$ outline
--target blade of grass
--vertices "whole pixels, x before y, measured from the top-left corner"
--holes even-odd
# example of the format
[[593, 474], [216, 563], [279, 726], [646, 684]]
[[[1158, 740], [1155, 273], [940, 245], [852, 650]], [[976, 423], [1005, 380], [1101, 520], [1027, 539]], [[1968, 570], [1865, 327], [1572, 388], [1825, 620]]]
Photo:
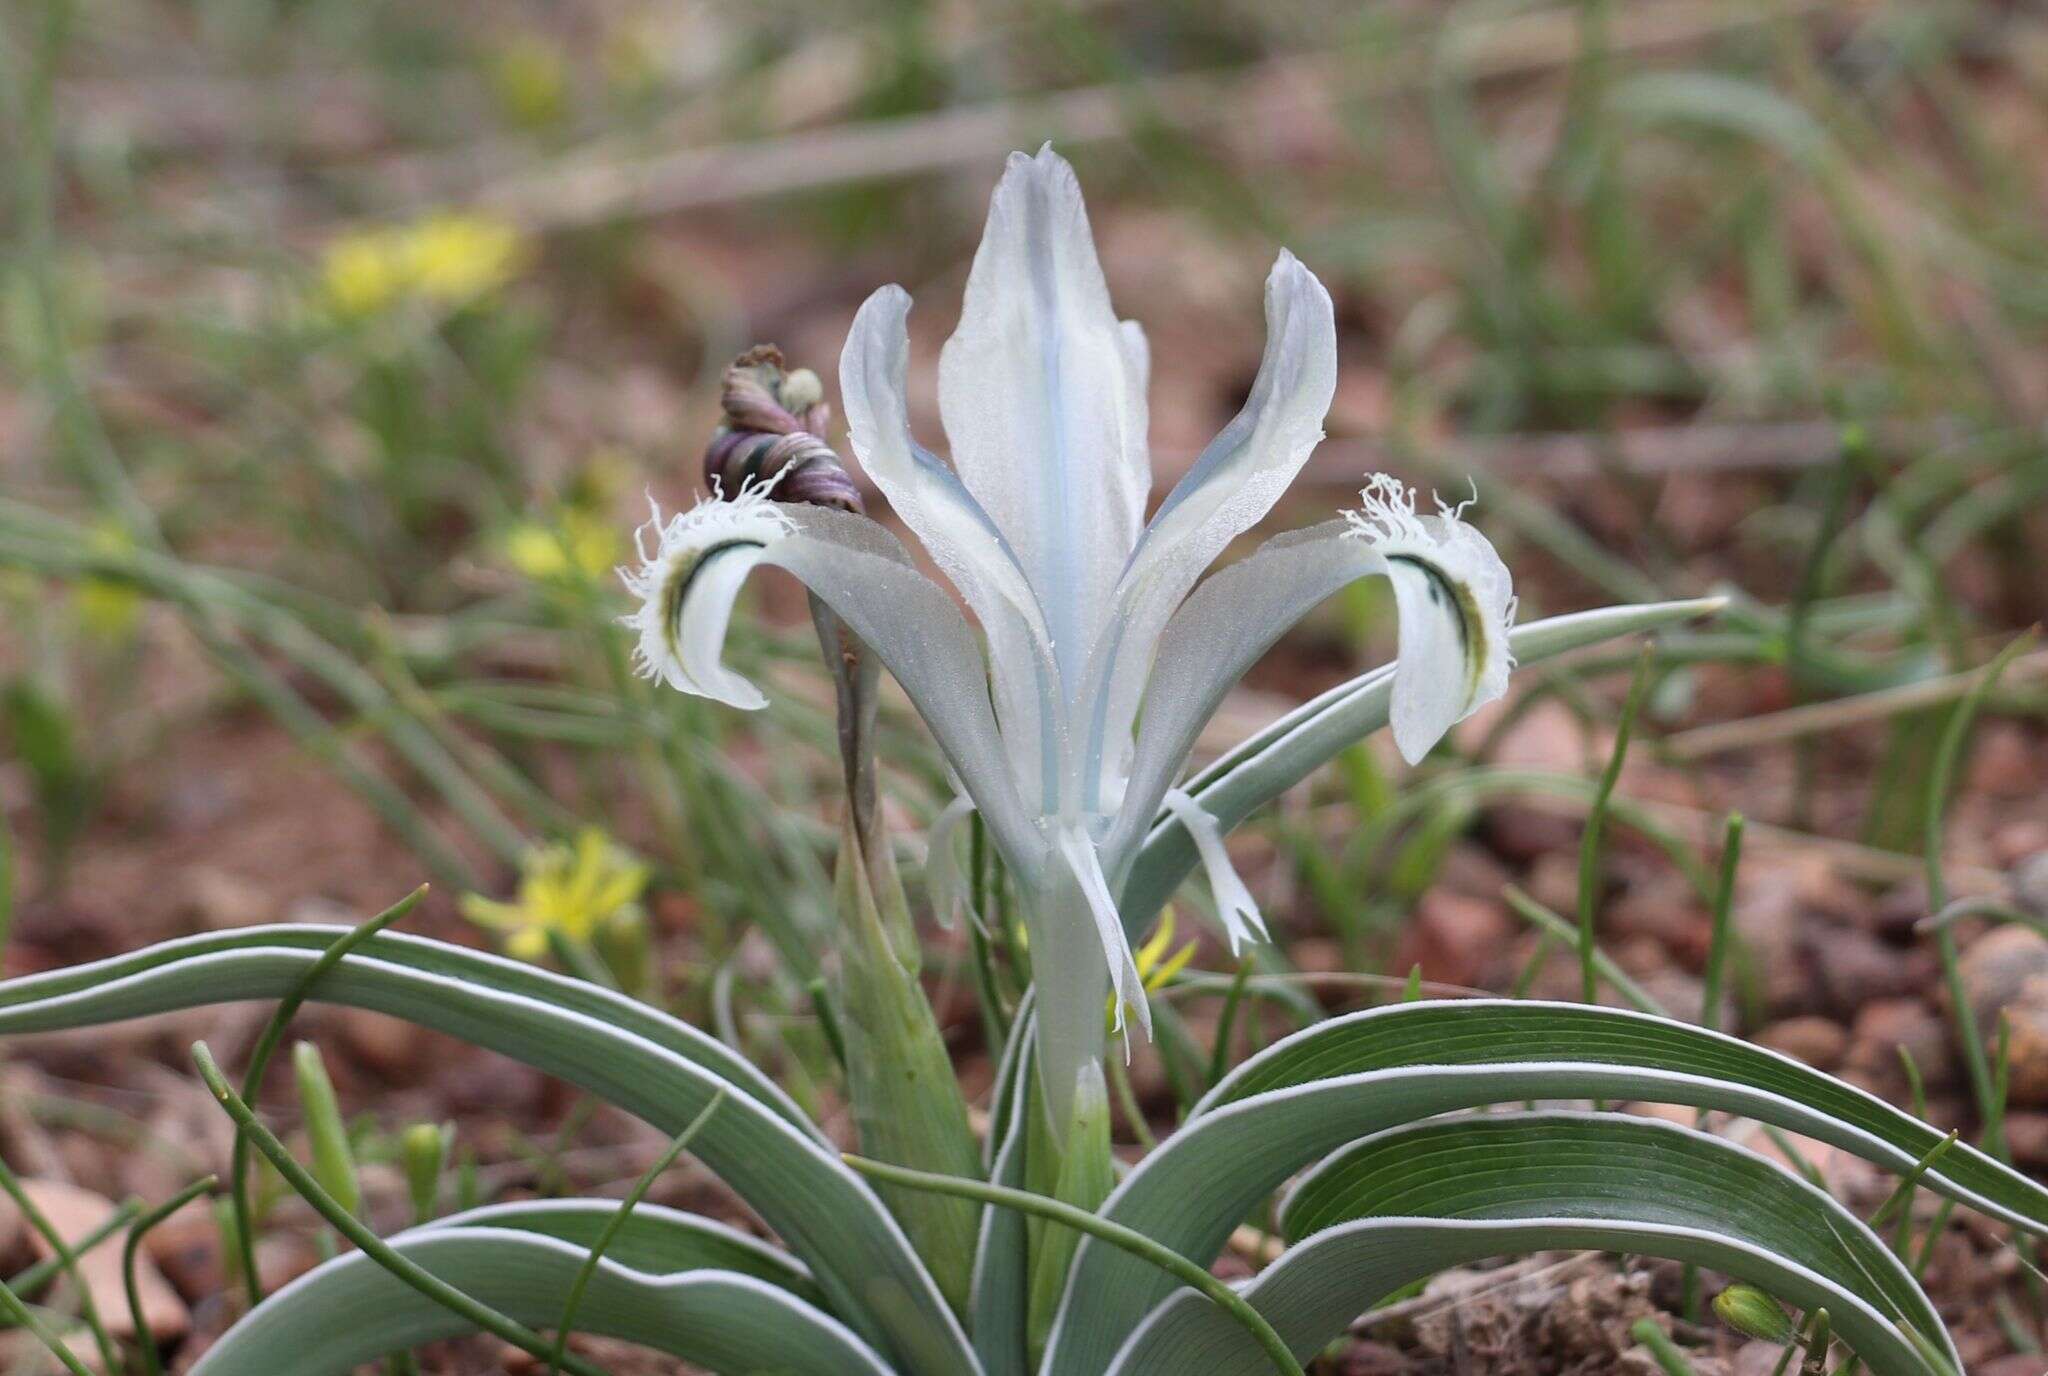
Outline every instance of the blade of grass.
[[75, 1376], [95, 1376], [55, 1333], [46, 1327], [27, 1304], [20, 1299], [10, 1286], [0, 1285], [0, 1305], [12, 1321], [28, 1331]]
[[1732, 910], [1734, 891], [1741, 855], [1745, 821], [1741, 813], [1732, 813], [1726, 823], [1714, 905], [1711, 941], [1703, 981], [1702, 1025], [1711, 1030], [1720, 1030], [1722, 1000], [1728, 954], [1733, 939]]
[[[2010, 662], [2036, 638], [2031, 629], [2009, 643], [1986, 667], [1973, 687], [1955, 708], [1940, 739], [1928, 784], [1927, 805], [1924, 828], [1925, 869], [1930, 909], [1939, 913], [1949, 902], [1942, 852], [1947, 799], [1964, 742], [1984, 700]], [[1970, 995], [1962, 977], [1957, 946], [1951, 926], [1943, 925], [1936, 930], [1936, 945], [1976, 1105], [1988, 1131], [1996, 1128], [1994, 1117], [1995, 1085]], [[1995, 1154], [2003, 1155], [2003, 1133], [1986, 1137], [1985, 1146]]]
[[[242, 1096], [253, 1101], [269, 1064], [283, 1038], [291, 1020], [327, 972], [361, 942], [406, 916], [427, 893], [427, 885], [422, 885], [396, 903], [350, 930], [325, 950], [287, 997], [278, 1004], [255, 1045], [243, 1081]], [[240, 1264], [251, 1307], [263, 1301], [262, 1287], [254, 1259], [254, 1220], [248, 1192], [248, 1157], [251, 1144], [239, 1131], [230, 1156], [230, 1197]]]
[[1245, 955], [1239, 962], [1219, 1016], [1208, 1072], [1208, 1083], [1213, 1086], [1222, 1079], [1228, 1067], [1228, 1055], [1236, 1019], [1251, 969], [1251, 958]]
[[1578, 924], [1582, 1000], [1590, 1005], [1597, 1002], [1599, 973], [1596, 961], [1597, 950], [1594, 923], [1599, 893], [1599, 869], [1607, 808], [1626, 758], [1631, 733], [1651, 681], [1654, 658], [1649, 644], [1640, 653], [1617, 727], [1614, 747], [1602, 776], [1583, 831], [1578, 874]]
[[[542, 1361], [551, 1360], [553, 1349], [546, 1339], [508, 1316], [445, 1283], [399, 1253], [326, 1193], [276, 1136], [263, 1126], [247, 1103], [230, 1086], [203, 1040], [192, 1047], [193, 1059], [209, 1091], [247, 1137], [295, 1191], [336, 1230], [379, 1265], [413, 1289], [480, 1328]], [[571, 1353], [562, 1357], [562, 1367], [578, 1376], [606, 1376], [600, 1369]]]
[[77, 1253], [55, 1228], [46, 1214], [25, 1191], [15, 1172], [0, 1160], [0, 1187], [12, 1200], [33, 1229], [45, 1240], [75, 1290], [81, 1316], [90, 1331], [104, 1363], [104, 1370], [111, 1372], [119, 1369], [117, 1351], [102, 1321], [90, 1287], [84, 1283], [78, 1272]]
[[123, 1281], [137, 1344], [148, 1376], [162, 1376], [163, 1370], [157, 1344], [142, 1303], [136, 1272], [137, 1255], [142, 1241], [150, 1231], [198, 1197], [217, 1187], [217, 1176], [208, 1175], [193, 1182], [164, 1203], [137, 1220], [125, 1239], [122, 1260]]
[[570, 1332], [584, 1293], [604, 1252], [657, 1179], [669, 1169], [701, 1129], [724, 1103], [726, 1092], [722, 1087], [676, 1137], [631, 1189], [595, 1241], [571, 1285], [557, 1329], [548, 1369], [551, 1376], [556, 1376], [562, 1365]]
[[[75, 1257], [82, 1258], [122, 1228], [126, 1228], [141, 1211], [142, 1205], [138, 1199], [129, 1199], [105, 1219], [79, 1238], [72, 1248]], [[32, 1295], [58, 1275], [63, 1269], [62, 1259], [54, 1256], [39, 1261], [6, 1280], [7, 1285], [23, 1296]]]
[[[1714, 898], [1710, 946], [1702, 984], [1701, 1025], [1712, 1031], [1720, 1030], [1725, 971], [1732, 935], [1732, 908], [1734, 888], [1740, 861], [1744, 822], [1741, 813], [1731, 813], [1725, 825], [1720, 865]], [[1685, 1264], [1682, 1274], [1683, 1311], [1689, 1319], [1699, 1315], [1698, 1271], [1692, 1263]], [[1706, 1115], [1702, 1112], [1695, 1114], [1695, 1127], [1703, 1126]]]

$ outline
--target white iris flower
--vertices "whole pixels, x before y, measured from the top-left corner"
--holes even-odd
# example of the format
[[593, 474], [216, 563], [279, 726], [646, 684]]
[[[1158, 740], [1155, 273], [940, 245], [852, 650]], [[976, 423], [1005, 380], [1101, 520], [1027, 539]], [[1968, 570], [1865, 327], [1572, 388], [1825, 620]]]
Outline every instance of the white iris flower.
[[740, 585], [762, 563], [794, 573], [875, 651], [922, 714], [1023, 891], [1039, 1005], [1040, 1068], [1054, 1123], [1063, 1123], [1076, 1079], [1098, 1071], [1107, 995], [1149, 1029], [1149, 1013], [1116, 895], [1136, 849], [1162, 815], [1182, 823], [1196, 842], [1233, 947], [1265, 933], [1247, 890], [1232, 871], [1215, 821], [1174, 785], [1202, 728], [1229, 689], [1283, 632], [1343, 584], [1371, 573], [1389, 578], [1396, 598], [1400, 649], [1390, 721], [1399, 750], [1415, 762], [1455, 723], [1505, 690], [1514, 604], [1509, 574], [1489, 543], [1451, 510], [1419, 516], [1402, 484], [1379, 476], [1365, 486], [1362, 511], [1278, 538], [1195, 587], [1225, 546], [1267, 514], [1319, 442], [1337, 375], [1329, 293], [1297, 259], [1283, 251], [1265, 283], [1268, 343], [1248, 400], [1146, 521], [1148, 348], [1138, 325], [1115, 317], [1073, 169], [1049, 150], [1013, 156], [995, 192], [956, 330], [940, 355], [939, 396], [951, 465], [911, 437], [906, 399], [908, 295], [897, 285], [878, 290], [857, 313], [841, 361], [841, 386], [853, 447], [863, 467], [950, 580], [982, 628], [979, 640], [947, 592], [917, 569], [896, 538], [874, 521], [834, 510], [776, 503], [759, 487], [705, 503], [642, 531], [642, 567], [627, 573], [643, 671], [680, 689], [751, 709], [764, 705], [759, 689], [721, 664], [721, 647]]

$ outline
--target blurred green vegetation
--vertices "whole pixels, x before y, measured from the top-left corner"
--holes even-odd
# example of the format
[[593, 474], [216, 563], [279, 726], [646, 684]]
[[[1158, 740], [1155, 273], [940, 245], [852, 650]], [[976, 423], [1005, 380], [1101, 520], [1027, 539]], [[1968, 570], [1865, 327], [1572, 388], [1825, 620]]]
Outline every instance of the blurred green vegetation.
[[[732, 653], [794, 688], [754, 721], [650, 687], [631, 674], [611, 569], [649, 491], [687, 501], [725, 359], [769, 337], [828, 376], [852, 306], [884, 280], [956, 291], [1000, 156], [1050, 137], [1082, 166], [1122, 310], [1152, 327], [1162, 470], [1232, 410], [1257, 356], [1256, 279], [1285, 242], [1337, 293], [1346, 377], [1306, 502], [1383, 463], [1462, 494], [1516, 565], [1526, 611], [1732, 588], [1724, 622], [1662, 642], [1650, 714], [1660, 725], [1858, 698], [1973, 668], [2043, 610], [2048, 238], [2041, 215], [2048, 21], [2017, 7], [1922, 3], [1186, 5], [454, 5], [318, 0], [73, 1], [12, 6], [0, 17], [1, 207], [0, 744], [31, 785], [36, 883], [50, 890], [111, 777], [148, 768], [168, 728], [135, 687], [167, 640], [196, 647], [229, 698], [261, 707], [407, 839], [430, 878], [499, 895], [534, 848], [598, 826], [628, 842], [698, 925], [682, 997], [716, 1011], [742, 935], [765, 932], [791, 974], [769, 997], [799, 1008], [829, 908], [831, 725], [800, 618], [756, 621]], [[1401, 919], [1491, 790], [1567, 792], [1571, 777], [1452, 772], [1397, 799], [1380, 760], [1361, 748], [1305, 811], [1275, 823], [1301, 908], [1340, 929], [1356, 968], [1380, 969]], [[1822, 759], [1801, 734], [1791, 798], [1741, 799], [1753, 818], [1894, 852], [1918, 845], [1943, 695], [1891, 713], [1875, 755]], [[1361, 591], [1290, 655], [1292, 693], [1391, 647], [1387, 608]], [[1528, 699], [1610, 722], [1618, 699], [1600, 661], [1541, 677]], [[927, 817], [942, 771], [905, 717], [889, 724], [896, 800]], [[1849, 805], [1815, 808], [1817, 770], [1868, 776]], [[2041, 691], [2015, 674], [1993, 706], [2039, 718]], [[761, 732], [796, 733], [812, 751], [756, 751]]]

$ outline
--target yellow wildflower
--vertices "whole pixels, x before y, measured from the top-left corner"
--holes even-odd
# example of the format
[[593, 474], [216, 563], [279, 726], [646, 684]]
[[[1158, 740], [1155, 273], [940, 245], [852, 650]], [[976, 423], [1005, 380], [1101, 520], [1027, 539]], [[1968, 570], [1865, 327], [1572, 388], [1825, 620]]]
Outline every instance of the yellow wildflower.
[[338, 318], [355, 320], [374, 316], [410, 299], [446, 306], [461, 305], [500, 288], [515, 276], [527, 258], [528, 244], [515, 226], [501, 219], [465, 212], [441, 212], [407, 225], [351, 232], [328, 244], [321, 263], [321, 294], [329, 310]]
[[476, 924], [503, 934], [506, 951], [518, 959], [537, 960], [549, 951], [551, 933], [578, 945], [587, 945], [603, 923], [637, 905], [648, 880], [648, 870], [595, 827], [580, 831], [572, 844], [548, 844], [531, 849], [521, 863], [522, 874], [516, 897], [507, 903], [472, 894], [464, 895], [461, 906], [464, 916]]
[[[1171, 907], [1164, 911], [1156, 933], [1133, 954], [1143, 989], [1148, 995], [1157, 993], [1171, 982], [1189, 962], [1197, 950], [1197, 942], [1189, 941], [1171, 954], [1166, 954], [1175, 937], [1175, 919]], [[1111, 995], [1106, 1011], [1106, 1019], [1114, 1032], [1116, 1024], [1115, 996]]]
[[348, 234], [329, 244], [323, 257], [321, 275], [323, 297], [334, 313], [344, 318], [363, 318], [385, 310], [405, 292], [404, 275], [394, 250], [392, 232], [379, 230]]
[[[144, 596], [136, 586], [120, 578], [94, 575], [83, 578], [71, 589], [70, 599], [74, 614], [85, 629], [108, 640], [123, 641], [132, 631], [141, 611]], [[133, 540], [124, 529], [110, 523], [103, 523], [93, 531], [90, 542], [95, 551], [112, 554], [126, 553], [133, 548]]]
[[546, 127], [560, 120], [567, 109], [567, 76], [561, 54], [553, 45], [538, 37], [527, 35], [515, 38], [498, 52], [491, 66], [490, 84], [503, 112], [512, 123], [530, 129]]
[[401, 242], [401, 256], [409, 288], [424, 299], [457, 305], [491, 292], [512, 279], [525, 259], [526, 244], [516, 227], [500, 219], [470, 213], [441, 213], [424, 219], [405, 232]]
[[611, 523], [581, 508], [563, 508], [552, 524], [530, 520], [513, 527], [501, 543], [506, 560], [520, 573], [536, 582], [575, 582], [601, 578], [620, 562], [625, 547]]

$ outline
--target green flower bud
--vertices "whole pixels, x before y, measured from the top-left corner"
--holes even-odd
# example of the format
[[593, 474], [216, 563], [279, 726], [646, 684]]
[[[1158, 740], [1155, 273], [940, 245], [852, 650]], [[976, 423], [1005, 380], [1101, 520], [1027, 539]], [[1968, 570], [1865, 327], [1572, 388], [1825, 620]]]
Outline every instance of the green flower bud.
[[1779, 1302], [1762, 1290], [1746, 1284], [1734, 1284], [1721, 1291], [1712, 1303], [1718, 1317], [1731, 1328], [1749, 1337], [1782, 1344], [1791, 1342], [1796, 1333], [1791, 1319]]
[[410, 1126], [401, 1134], [400, 1147], [405, 1175], [416, 1221], [424, 1223], [434, 1217], [438, 1206], [441, 1180], [454, 1130], [452, 1123], [441, 1125], [418, 1123]]
[[304, 1122], [311, 1150], [311, 1173], [319, 1185], [352, 1215], [359, 1212], [362, 1200], [355, 1162], [336, 1096], [317, 1047], [304, 1040], [294, 1046], [293, 1059]]

